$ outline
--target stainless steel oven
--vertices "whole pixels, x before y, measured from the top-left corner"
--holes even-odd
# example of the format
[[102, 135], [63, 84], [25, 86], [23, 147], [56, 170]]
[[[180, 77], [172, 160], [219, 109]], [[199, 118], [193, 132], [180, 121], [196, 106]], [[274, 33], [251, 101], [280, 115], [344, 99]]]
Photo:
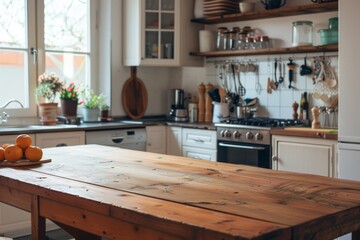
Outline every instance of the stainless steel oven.
[[262, 118], [255, 118], [251, 119], [237, 119], [215, 124], [217, 128], [218, 145], [217, 156], [217, 161], [236, 164], [242, 164], [266, 168], [272, 168], [271, 153], [271, 139], [270, 130], [273, 128], [298, 125], [303, 125], [302, 121], [296, 120]]
[[237, 127], [229, 128], [229, 126], [224, 127], [217, 127], [218, 138], [217, 159], [218, 162], [223, 162], [237, 164], [241, 164], [265, 168], [271, 168], [271, 153], [270, 136], [269, 129], [249, 128], [243, 128]]

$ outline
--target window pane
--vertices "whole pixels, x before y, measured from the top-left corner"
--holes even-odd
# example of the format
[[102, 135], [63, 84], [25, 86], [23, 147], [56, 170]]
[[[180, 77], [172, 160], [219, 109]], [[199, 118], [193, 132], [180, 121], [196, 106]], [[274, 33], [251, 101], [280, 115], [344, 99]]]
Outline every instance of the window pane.
[[[20, 101], [24, 106], [24, 107], [28, 107], [28, 81], [24, 79], [28, 79], [27, 71], [25, 65], [27, 54], [25, 51], [10, 51], [0, 50], [0, 74], [2, 81], [6, 83], [0, 87], [0, 105], [2, 105], [6, 102], [11, 99], [16, 99]], [[13, 103], [6, 108], [21, 108], [19, 104]]]
[[14, 48], [18, 47], [25, 48], [26, 44], [25, 45], [26, 38], [25, 13], [25, 0], [0, 0], [0, 47], [10, 47]]
[[60, 78], [66, 80], [67, 84], [71, 82], [87, 84], [88, 75], [87, 77], [89, 63], [88, 56], [83, 54], [63, 53], [56, 53], [46, 52], [46, 72], [49, 73], [53, 72], [57, 74]]
[[89, 18], [88, 9], [88, 1], [84, 0], [63, 0], [59, 1], [49, 0], [45, 0], [44, 3], [45, 22], [44, 23], [45, 49], [48, 50], [76, 51], [85, 52], [89, 51], [88, 41], [89, 37], [88, 28]]

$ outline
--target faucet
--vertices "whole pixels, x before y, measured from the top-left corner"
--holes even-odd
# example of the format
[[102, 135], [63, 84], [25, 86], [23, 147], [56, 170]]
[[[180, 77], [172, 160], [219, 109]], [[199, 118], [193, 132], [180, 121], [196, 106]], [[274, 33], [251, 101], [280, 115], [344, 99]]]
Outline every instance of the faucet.
[[[15, 99], [12, 99], [8, 101], [2, 106], [0, 106], [0, 109], [3, 109], [7, 107], [10, 103], [14, 102], [18, 103], [21, 107], [22, 108], [24, 108], [23, 104], [19, 101]], [[2, 123], [6, 123], [8, 120], [9, 115], [5, 112], [4, 111], [0, 117], [0, 125], [2, 125]]]
[[0, 109], [3, 109], [7, 107], [10, 103], [14, 102], [18, 103], [21, 107], [22, 108], [24, 108], [23, 104], [19, 101], [16, 99], [12, 99], [8, 101], [2, 106], [0, 106]]

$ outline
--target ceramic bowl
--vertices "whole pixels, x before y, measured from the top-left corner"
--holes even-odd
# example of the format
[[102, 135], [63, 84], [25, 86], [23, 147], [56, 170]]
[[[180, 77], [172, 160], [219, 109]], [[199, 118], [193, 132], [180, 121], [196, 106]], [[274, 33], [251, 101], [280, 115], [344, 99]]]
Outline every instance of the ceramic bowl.
[[240, 13], [243, 13], [250, 12], [254, 11], [255, 7], [255, 3], [251, 2], [241, 2], [239, 3], [239, 7]]

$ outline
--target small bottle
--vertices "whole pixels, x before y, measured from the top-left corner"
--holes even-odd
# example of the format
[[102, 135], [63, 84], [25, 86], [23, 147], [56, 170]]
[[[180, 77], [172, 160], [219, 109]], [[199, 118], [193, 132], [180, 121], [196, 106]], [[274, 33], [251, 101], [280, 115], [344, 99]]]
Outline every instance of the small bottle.
[[303, 107], [304, 99], [304, 95], [305, 94], [301, 93], [301, 97], [299, 107], [300, 105], [299, 119], [302, 120], [304, 119], [303, 112]]
[[303, 95], [303, 100], [304, 98], [303, 103], [302, 110], [303, 114], [303, 118], [304, 120], [308, 120], [309, 118], [309, 104], [307, 98], [307, 92], [304, 92]]

